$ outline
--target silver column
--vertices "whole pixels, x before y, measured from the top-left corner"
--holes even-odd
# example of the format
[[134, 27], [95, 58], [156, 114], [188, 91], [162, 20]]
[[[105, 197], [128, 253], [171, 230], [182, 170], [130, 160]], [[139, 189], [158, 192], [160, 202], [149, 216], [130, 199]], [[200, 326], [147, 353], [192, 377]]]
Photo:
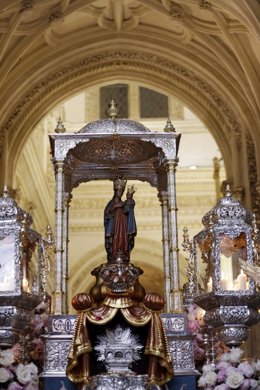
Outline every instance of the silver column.
[[54, 314], [62, 314], [66, 311], [65, 302], [65, 298], [63, 288], [63, 244], [64, 236], [63, 238], [64, 208], [64, 160], [54, 160], [56, 188], [55, 211], [56, 220], [55, 243], [55, 288], [52, 299], [52, 310]]
[[167, 171], [168, 202], [168, 210], [169, 232], [169, 246], [170, 268], [171, 294], [171, 312], [183, 312], [182, 301], [182, 297], [181, 292], [179, 288], [179, 266], [178, 251], [179, 253], [178, 244], [177, 219], [176, 192], [176, 179], [175, 175], [178, 159], [171, 159], [173, 160], [168, 160], [165, 164]]
[[64, 312], [66, 315], [68, 312], [68, 304], [67, 300], [68, 294], [68, 247], [69, 238], [68, 240], [69, 233], [68, 229], [69, 217], [69, 212], [70, 202], [72, 198], [71, 194], [65, 191], [64, 196], [64, 201], [63, 206], [64, 204], [63, 217], [63, 224], [62, 228], [63, 232], [63, 242], [62, 263], [62, 291], [64, 294], [63, 299], [64, 301], [62, 305], [63, 306], [65, 311]]
[[170, 268], [169, 245], [169, 235], [168, 212], [168, 193], [165, 191], [161, 191], [158, 193], [158, 197], [160, 201], [162, 214], [162, 232], [163, 254], [164, 265], [165, 283], [165, 288], [164, 292], [165, 298], [165, 303], [166, 313], [170, 313], [170, 301], [171, 285]]

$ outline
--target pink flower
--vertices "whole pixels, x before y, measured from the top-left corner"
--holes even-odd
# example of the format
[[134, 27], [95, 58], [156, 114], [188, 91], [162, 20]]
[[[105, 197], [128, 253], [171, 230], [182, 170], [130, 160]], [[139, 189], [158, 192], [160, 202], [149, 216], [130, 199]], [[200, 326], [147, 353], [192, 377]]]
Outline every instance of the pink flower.
[[238, 369], [244, 376], [248, 378], [254, 375], [254, 369], [250, 363], [246, 361], [247, 362], [243, 362], [238, 365]]
[[250, 380], [248, 379], [244, 379], [244, 381], [241, 386], [241, 390], [248, 390], [250, 387]]
[[[213, 386], [213, 390], [229, 390], [233, 389], [242, 390], [260, 390], [260, 377], [256, 381], [257, 372], [256, 367], [256, 363], [251, 361], [245, 361], [240, 364], [240, 359], [242, 355], [243, 351], [239, 348], [232, 348], [230, 352], [223, 353], [219, 358], [220, 360], [215, 367], [212, 365], [204, 365], [202, 369], [203, 373], [198, 383], [200, 387], [203, 387], [203, 390], [207, 390], [207, 386]], [[214, 386], [212, 374], [217, 375], [215, 388]], [[211, 380], [208, 380], [207, 376], [208, 374]], [[260, 360], [258, 360], [258, 367], [260, 364]]]
[[189, 329], [192, 334], [193, 332], [193, 334], [197, 332], [199, 329], [200, 328], [198, 323], [195, 321], [189, 321], [188, 326]]
[[197, 333], [196, 338], [198, 341], [203, 341], [203, 335], [201, 333]]
[[259, 389], [258, 385], [258, 381], [254, 379], [250, 379], [249, 382], [250, 380], [250, 385], [251, 389]]
[[10, 383], [7, 389], [8, 390], [23, 390], [23, 386], [22, 386], [17, 382], [14, 382]]
[[29, 382], [25, 387], [24, 390], [38, 390], [39, 388], [38, 382], [34, 381]]
[[10, 378], [10, 374], [9, 370], [5, 369], [7, 368], [1, 367], [0, 370], [0, 383], [4, 383], [8, 381]]
[[228, 390], [228, 386], [224, 383], [219, 385], [218, 385], [213, 389], [216, 390]]
[[219, 361], [221, 362], [217, 363], [216, 368], [220, 370], [228, 370], [226, 369], [230, 368], [230, 364], [224, 361]]
[[195, 339], [194, 342], [194, 356], [196, 361], [199, 361], [203, 359], [205, 355], [205, 351], [204, 349], [199, 347], [199, 346]]
[[227, 376], [226, 370], [222, 369], [217, 373], [217, 382], [220, 383], [225, 381]]
[[34, 323], [34, 328], [36, 333], [39, 333], [44, 325], [44, 321], [42, 319], [40, 314], [35, 314]]

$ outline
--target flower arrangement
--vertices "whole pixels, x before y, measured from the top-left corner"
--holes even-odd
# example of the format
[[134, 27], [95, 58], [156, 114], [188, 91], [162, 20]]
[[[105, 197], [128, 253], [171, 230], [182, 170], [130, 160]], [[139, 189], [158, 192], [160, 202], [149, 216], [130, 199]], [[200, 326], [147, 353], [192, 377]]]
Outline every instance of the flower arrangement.
[[[191, 304], [187, 309], [188, 313], [188, 328], [194, 337], [193, 345], [194, 347], [194, 351], [195, 365], [198, 370], [200, 370], [202, 365], [205, 361], [206, 357], [206, 353], [205, 348], [207, 348], [204, 341], [204, 335], [202, 335], [208, 331], [205, 326], [204, 319], [203, 319], [205, 311], [195, 304]], [[225, 352], [229, 351], [229, 348], [225, 346], [222, 342], [218, 341], [214, 343], [214, 345], [216, 356], [220, 356]]]
[[13, 349], [0, 350], [0, 389], [15, 390], [39, 390], [38, 367], [32, 362], [28, 364], [24, 364], [18, 363], [18, 357], [17, 350], [16, 345]]
[[198, 381], [198, 385], [199, 389], [212, 390], [228, 390], [232, 389], [245, 390], [260, 390], [260, 360], [254, 361], [241, 361], [241, 358], [244, 352], [241, 348], [231, 348], [230, 352], [225, 352], [219, 357], [216, 365], [206, 364], [202, 367], [202, 374]]
[[33, 330], [33, 338], [30, 343], [29, 353], [29, 357], [38, 367], [41, 370], [43, 363], [43, 352], [44, 354], [43, 342], [40, 336], [45, 333], [47, 333], [47, 324], [48, 316], [46, 304], [42, 301], [36, 308], [34, 317], [31, 325]]
[[10, 349], [0, 349], [0, 390], [6, 389], [9, 390], [39, 390], [39, 371], [41, 371], [43, 362], [43, 343], [40, 337], [46, 330], [46, 326], [48, 317], [46, 305], [43, 301], [41, 304], [37, 306], [31, 326], [32, 330], [31, 335], [30, 333], [31, 338], [27, 345], [22, 346], [26, 349], [25, 354], [26, 361], [27, 359], [29, 364], [23, 364], [19, 362], [20, 348], [19, 342]]
[[199, 363], [204, 361], [205, 355], [205, 351], [203, 347], [202, 349], [203, 337], [203, 332], [204, 322], [203, 318], [204, 312], [200, 307], [195, 304], [193, 304], [188, 307], [187, 312], [188, 310], [188, 328], [193, 336], [194, 336], [193, 347], [194, 345], [194, 351], [195, 365], [197, 366]]

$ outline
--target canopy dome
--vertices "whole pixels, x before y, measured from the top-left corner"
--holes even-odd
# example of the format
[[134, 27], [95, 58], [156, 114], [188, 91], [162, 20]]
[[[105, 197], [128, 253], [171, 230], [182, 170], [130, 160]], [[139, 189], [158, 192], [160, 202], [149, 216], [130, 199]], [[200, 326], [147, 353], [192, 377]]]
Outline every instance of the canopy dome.
[[103, 119], [94, 121], [89, 123], [82, 128], [76, 133], [94, 133], [109, 134], [113, 134], [118, 133], [116, 134], [148, 133], [151, 131], [140, 123], [132, 120], [124, 119], [112, 119]]

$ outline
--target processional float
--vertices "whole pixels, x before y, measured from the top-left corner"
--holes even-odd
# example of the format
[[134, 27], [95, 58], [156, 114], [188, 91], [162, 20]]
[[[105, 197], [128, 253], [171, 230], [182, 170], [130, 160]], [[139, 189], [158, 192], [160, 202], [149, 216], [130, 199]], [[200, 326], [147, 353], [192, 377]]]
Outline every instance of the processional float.
[[[168, 121], [164, 132], [151, 132], [143, 125], [135, 121], [117, 118], [117, 107], [112, 99], [108, 111], [108, 119], [91, 122], [76, 133], [58, 133], [50, 135], [50, 139], [56, 182], [56, 272], [55, 289], [52, 299], [54, 315], [50, 317], [49, 335], [45, 336], [46, 351], [44, 375], [46, 386], [51, 378], [65, 375], [65, 370], [72, 382], [84, 384], [90, 388], [98, 388], [97, 383], [107, 389], [136, 388], [136, 380], [141, 388], [147, 388], [153, 384], [160, 385], [171, 379], [174, 370], [176, 376], [182, 377], [188, 375], [191, 386], [195, 386], [195, 371], [192, 339], [187, 329], [187, 317], [184, 313], [179, 278], [179, 272], [175, 173], [178, 162], [178, 153], [180, 134], [176, 134], [172, 124]], [[134, 234], [128, 235], [126, 248], [117, 244], [120, 238], [110, 240], [109, 235], [109, 218], [105, 219], [107, 261], [91, 272], [96, 278], [96, 283], [88, 294], [78, 292], [73, 301], [73, 305], [80, 313], [77, 318], [68, 314], [67, 291], [68, 269], [68, 242], [69, 206], [73, 189], [85, 181], [104, 180], [112, 180], [114, 188], [114, 196], [119, 196], [120, 209], [125, 208], [122, 214], [131, 216], [134, 188], [128, 189], [126, 201], [120, 200], [127, 180], [136, 180], [145, 181], [157, 189], [162, 211], [162, 225], [165, 284], [165, 307], [158, 294], [146, 294], [138, 279], [142, 270], [130, 263], [130, 254], [133, 244]], [[110, 319], [116, 328], [107, 335], [108, 339], [118, 336], [118, 349], [105, 354], [111, 362], [105, 362], [111, 383], [105, 387], [109, 377], [98, 375], [87, 360], [92, 358], [88, 352], [94, 348], [89, 341], [90, 336], [84, 337], [82, 331], [87, 328], [90, 335], [99, 331], [102, 323], [109, 325]], [[136, 335], [135, 325], [144, 326], [143, 334], [145, 355], [147, 359], [147, 369], [138, 376], [129, 375], [117, 365], [117, 370], [111, 361], [117, 357], [124, 366], [126, 357], [126, 347], [118, 335], [125, 332], [126, 324], [131, 325], [129, 340]], [[54, 367], [51, 357], [53, 353], [60, 358]], [[104, 341], [106, 331], [103, 327], [103, 334], [99, 342]], [[63, 359], [69, 353], [68, 367]], [[71, 348], [71, 336], [75, 327], [73, 343]], [[130, 361], [135, 353], [128, 351]], [[86, 353], [80, 353], [83, 344]], [[61, 122], [58, 127], [63, 131]], [[111, 203], [107, 210], [112, 210]], [[157, 314], [163, 309], [164, 314]], [[114, 369], [110, 372], [111, 363]]]
[[[249, 327], [259, 321], [260, 295], [254, 280], [259, 283], [259, 234], [253, 214], [243, 208], [227, 186], [225, 195], [203, 218], [204, 229], [190, 241], [186, 228], [184, 232], [183, 250], [188, 253], [186, 271], [188, 281], [184, 287], [184, 305], [179, 280], [179, 270], [175, 173], [178, 162], [178, 150], [180, 138], [169, 120], [163, 132], [152, 132], [138, 122], [118, 118], [116, 105], [112, 100], [108, 112], [108, 119], [91, 122], [76, 133], [63, 134], [64, 128], [60, 120], [55, 134], [50, 135], [51, 149], [56, 180], [55, 287], [52, 297], [52, 313], [49, 317], [48, 333], [43, 336], [45, 345], [44, 364], [42, 375], [44, 390], [84, 390], [108, 390], [181, 389], [184, 385], [191, 390], [196, 389], [193, 343], [187, 324], [187, 317], [184, 308], [194, 302], [205, 309], [204, 320], [211, 344], [210, 354], [206, 354], [207, 363], [215, 364], [214, 340], [218, 336], [228, 347], [237, 346], [247, 339]], [[47, 246], [52, 244], [51, 238], [44, 239], [31, 228], [32, 218], [28, 213], [20, 209], [5, 187], [0, 202], [0, 348], [8, 348], [30, 332], [30, 322], [35, 306], [42, 301], [48, 301], [46, 274], [48, 266]], [[96, 280], [88, 293], [76, 291], [71, 305], [79, 312], [77, 316], [69, 314], [67, 301], [69, 208], [73, 189], [84, 182], [106, 179], [113, 183], [114, 194], [104, 211], [106, 261], [95, 268], [92, 273]], [[130, 262], [130, 255], [134, 245], [136, 230], [134, 214], [134, 186], [128, 187], [125, 200], [123, 196], [128, 180], [146, 181], [157, 189], [162, 211], [162, 231], [164, 276], [164, 299], [155, 292], [147, 293], [139, 281], [142, 270]], [[209, 346], [208, 337], [203, 344]]]

